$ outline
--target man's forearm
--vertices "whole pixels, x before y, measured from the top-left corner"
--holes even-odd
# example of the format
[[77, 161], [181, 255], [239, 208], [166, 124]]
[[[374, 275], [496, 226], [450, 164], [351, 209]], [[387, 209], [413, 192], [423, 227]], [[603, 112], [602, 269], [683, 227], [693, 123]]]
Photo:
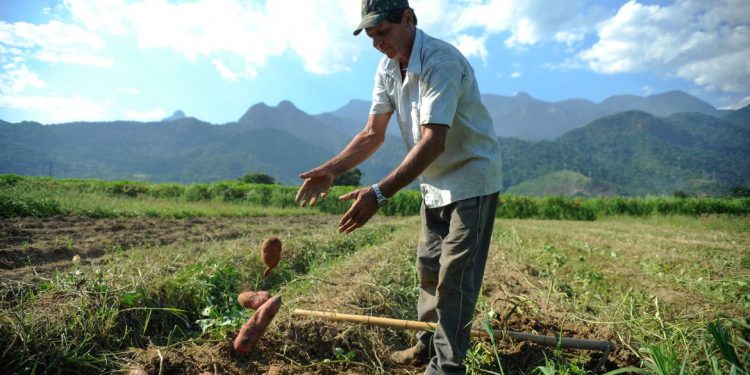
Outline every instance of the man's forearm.
[[336, 156], [323, 164], [322, 168], [328, 169], [332, 173], [337, 176], [341, 175], [358, 165], [372, 155], [383, 143], [384, 139], [369, 129], [365, 129], [356, 135], [344, 149]]
[[[444, 150], [446, 133], [442, 132], [447, 130], [446, 126], [439, 134], [431, 132], [429, 136], [423, 137], [410, 151], [398, 167], [379, 183], [379, 187], [385, 196], [390, 197], [413, 181], [426, 170], [428, 166], [442, 154]], [[443, 125], [436, 125], [441, 127]]]

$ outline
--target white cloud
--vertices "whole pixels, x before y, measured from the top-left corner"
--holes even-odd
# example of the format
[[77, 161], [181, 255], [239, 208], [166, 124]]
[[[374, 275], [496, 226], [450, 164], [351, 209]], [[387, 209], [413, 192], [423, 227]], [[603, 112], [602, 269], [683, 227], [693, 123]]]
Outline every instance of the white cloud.
[[558, 42], [564, 43], [569, 46], [582, 41], [585, 37], [585, 32], [580, 30], [565, 30], [563, 31], [559, 31], [554, 34], [554, 40]]
[[467, 58], [475, 56], [478, 57], [486, 64], [488, 56], [488, 52], [485, 45], [486, 41], [486, 37], [476, 37], [469, 35], [463, 34], [457, 36], [455, 42], [453, 43]]
[[154, 109], [146, 111], [128, 110], [124, 112], [127, 119], [137, 121], [157, 121], [162, 119], [166, 117], [167, 115], [166, 111], [159, 109]]
[[522, 73], [518, 72], [519, 71], [515, 71], [511, 73], [510, 78], [518, 78], [522, 76]]
[[58, 123], [74, 121], [97, 121], [104, 117], [105, 109], [102, 105], [95, 101], [83, 98], [78, 95], [70, 97], [66, 96], [18, 95], [13, 94], [0, 96], [0, 107], [29, 112], [34, 113], [34, 117], [41, 121], [47, 121], [45, 119]]
[[668, 6], [644, 5], [632, 0], [622, 6], [615, 16], [600, 24], [598, 31], [599, 40], [590, 48], [580, 53], [579, 57], [594, 71], [604, 73], [614, 73], [652, 71], [689, 80], [708, 90], [718, 90], [743, 93], [750, 91], [750, 26], [745, 15], [750, 14], [750, 2], [739, 0], [724, 0], [711, 2], [697, 1], [681, 1]]
[[113, 63], [113, 60], [100, 57], [95, 55], [75, 53], [60, 53], [49, 51], [42, 51], [33, 55], [37, 59], [41, 61], [58, 63], [57, 62], [86, 65], [104, 68], [112, 67]]
[[239, 69], [230, 68], [223, 60], [219, 59], [213, 59], [212, 62], [222, 77], [230, 81], [235, 81], [242, 78], [253, 78], [257, 76], [257, 71], [250, 65], [245, 64], [243, 67], [239, 67]]
[[9, 95], [15, 95], [24, 91], [28, 88], [45, 88], [47, 85], [37, 74], [31, 71], [24, 65], [18, 66], [14, 64], [7, 64], [2, 67], [3, 71], [0, 74], [0, 95], [4, 96]]
[[130, 94], [133, 95], [139, 95], [141, 91], [136, 88], [129, 87], [125, 87], [117, 90], [117, 92]]
[[4, 64], [0, 73], [0, 108], [29, 112], [38, 121], [62, 122], [77, 121], [91, 121], [100, 120], [105, 112], [105, 107], [96, 101], [84, 98], [79, 95], [68, 96], [52, 95], [33, 95], [28, 92], [37, 89], [44, 89], [48, 87], [47, 83], [25, 65], [11, 64]]
[[750, 96], [744, 96], [746, 97], [734, 98], [723, 98], [722, 101], [727, 104], [720, 109], [734, 110], [742, 108], [746, 106], [750, 105]]
[[64, 23], [54, 20], [44, 24], [33, 24], [22, 22], [12, 24], [0, 21], [0, 53], [6, 60], [8, 56], [23, 57], [32, 57], [42, 61], [51, 62], [58, 62], [88, 65], [99, 67], [108, 67], [112, 65], [112, 60], [95, 55], [91, 52], [104, 48], [104, 42], [99, 36], [78, 26]]
[[481, 35], [486, 42], [489, 36], [498, 35], [505, 35], [505, 45], [509, 48], [523, 49], [544, 40], [562, 42], [571, 45], [582, 41], [586, 33], [594, 30], [596, 24], [607, 16], [599, 5], [588, 4], [583, 0], [558, 0], [553, 2], [540, 0], [517, 1], [505, 0], [416, 0], [411, 2], [416, 11], [420, 26], [438, 36], [451, 40], [458, 34], [469, 33]]
[[270, 0], [264, 3], [233, 0], [201, 0], [183, 3], [174, 3], [163, 0], [128, 2], [121, 0], [66, 0], [72, 15], [79, 21], [93, 30], [115, 34], [130, 33], [136, 35], [139, 45], [144, 48], [159, 48], [175, 50], [191, 60], [201, 57], [208, 57], [222, 76], [227, 79], [252, 78], [257, 74], [257, 69], [265, 66], [269, 58], [292, 52], [301, 57], [307, 70], [319, 74], [327, 74], [348, 69], [351, 63], [364, 47], [351, 34], [358, 21], [359, 6], [352, 6], [352, 0]]

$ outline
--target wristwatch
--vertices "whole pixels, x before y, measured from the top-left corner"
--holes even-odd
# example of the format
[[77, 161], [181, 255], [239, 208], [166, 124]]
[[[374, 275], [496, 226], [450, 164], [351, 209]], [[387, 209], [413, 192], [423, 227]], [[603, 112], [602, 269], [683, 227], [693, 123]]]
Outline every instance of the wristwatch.
[[386, 206], [389, 200], [382, 193], [377, 183], [370, 186], [373, 190], [376, 196], [377, 202], [379, 208], [382, 207]]

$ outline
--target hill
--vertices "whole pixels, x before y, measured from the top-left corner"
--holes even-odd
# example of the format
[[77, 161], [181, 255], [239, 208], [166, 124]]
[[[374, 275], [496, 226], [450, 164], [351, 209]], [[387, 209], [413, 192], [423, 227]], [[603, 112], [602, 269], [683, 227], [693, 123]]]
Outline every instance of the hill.
[[609, 196], [618, 195], [616, 188], [610, 184], [596, 181], [577, 172], [561, 170], [548, 173], [513, 186], [507, 189], [505, 193], [513, 195], [536, 196], [548, 196], [552, 195], [571, 196]]
[[[178, 113], [163, 121], [146, 123], [121, 121], [98, 123], [76, 122], [49, 126], [31, 122], [13, 124], [0, 121], [0, 173], [62, 177], [140, 180], [159, 182], [204, 182], [236, 178], [248, 173], [259, 172], [270, 174], [283, 184], [299, 184], [298, 174], [334, 156], [363, 125], [352, 125], [359, 111], [368, 111], [364, 102], [353, 101], [337, 111], [311, 116], [297, 108], [291, 102], [283, 101], [274, 107], [261, 103], [252, 106], [234, 123], [215, 125]], [[628, 195], [669, 194], [679, 190], [691, 193], [722, 194], [737, 186], [750, 186], [750, 108], [746, 107], [735, 111], [717, 112], [716, 116], [695, 112], [683, 112], [661, 117], [641, 111], [627, 111], [601, 117], [567, 132], [553, 140], [532, 141], [501, 136], [505, 185], [511, 191], [524, 191], [530, 194], [558, 191], [562, 194], [609, 194], [615, 192]], [[567, 118], [565, 124], [600, 111], [599, 105], [586, 101], [571, 100], [551, 105], [520, 94], [513, 99], [527, 102], [526, 108], [536, 108], [525, 118]], [[406, 150], [400, 137], [389, 135], [381, 149], [360, 167], [364, 174], [362, 184], [369, 184], [382, 178], [402, 160]], [[687, 94], [670, 93], [641, 100], [630, 97], [614, 98], [606, 105], [613, 109], [617, 103], [657, 103], [656, 108], [694, 103]], [[578, 181], [559, 171], [577, 172]], [[494, 108], [497, 114], [512, 107]]]
[[[298, 184], [298, 174], [313, 167], [335, 155], [350, 140], [348, 136], [304, 113], [289, 102], [282, 102], [275, 108], [261, 103], [254, 105], [236, 122], [223, 125], [214, 125], [189, 117], [146, 123], [133, 122], [71, 123], [47, 126], [36, 123], [0, 123], [0, 173], [12, 173], [28, 175], [50, 175], [61, 177], [143, 180], [158, 182], [202, 182], [236, 178], [250, 172], [264, 172], [272, 175], [281, 183]], [[392, 169], [405, 153], [403, 145], [393, 139], [360, 168], [364, 173], [363, 182], [380, 179]]]
[[501, 137], [511, 137], [528, 140], [549, 140], [554, 139], [569, 131], [585, 125], [601, 117], [625, 111], [637, 110], [657, 116], [666, 116], [683, 112], [696, 112], [718, 117], [719, 111], [706, 102], [680, 91], [671, 91], [665, 93], [643, 97], [628, 95], [613, 96], [598, 104], [587, 100], [575, 99], [556, 102], [549, 102], [538, 100], [523, 92], [511, 97], [487, 94], [481, 96], [494, 122], [497, 135]]
[[[497, 136], [517, 138], [527, 140], [553, 140], [569, 131], [583, 126], [601, 117], [625, 111], [636, 110], [662, 117], [685, 112], [696, 112], [719, 118], [723, 114], [706, 102], [680, 91], [671, 91], [644, 97], [629, 95], [619, 95], [610, 97], [599, 103], [581, 99], [573, 99], [556, 102], [550, 102], [539, 100], [524, 92], [520, 92], [513, 96], [506, 96], [490, 94], [482, 94], [482, 100], [492, 117]], [[316, 116], [319, 120], [329, 122], [345, 133], [352, 135], [361, 130], [369, 112], [370, 101], [352, 100], [337, 110]], [[388, 129], [390, 135], [401, 136], [393, 118]]]
[[544, 141], [532, 142], [509, 138], [502, 138], [505, 186], [513, 186], [559, 170], [572, 170], [596, 181], [612, 184], [622, 193], [630, 195], [669, 194], [679, 190], [692, 193], [724, 194], [733, 186], [748, 186], [750, 182], [750, 131], [747, 127], [714, 117], [695, 113], [678, 114], [667, 117], [657, 117], [640, 111], [629, 111], [601, 118], [583, 127], [569, 132], [554, 141]]

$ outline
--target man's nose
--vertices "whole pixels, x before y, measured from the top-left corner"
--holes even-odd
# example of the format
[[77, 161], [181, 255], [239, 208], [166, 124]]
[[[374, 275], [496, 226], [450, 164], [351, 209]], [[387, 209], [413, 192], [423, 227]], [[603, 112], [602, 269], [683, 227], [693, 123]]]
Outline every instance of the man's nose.
[[378, 37], [373, 37], [372, 42], [373, 43], [373, 47], [379, 50], [380, 50], [380, 44], [382, 43], [382, 39]]

